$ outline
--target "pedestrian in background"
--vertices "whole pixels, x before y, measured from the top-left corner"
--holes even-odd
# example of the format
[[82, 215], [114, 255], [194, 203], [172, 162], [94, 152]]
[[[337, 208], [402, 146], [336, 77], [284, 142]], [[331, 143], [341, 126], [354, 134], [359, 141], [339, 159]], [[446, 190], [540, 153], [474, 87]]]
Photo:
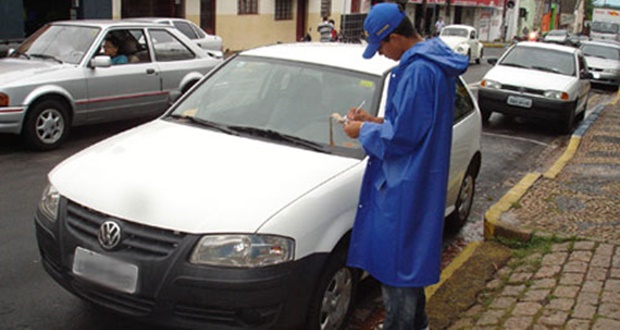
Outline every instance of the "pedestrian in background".
[[330, 23], [328, 17], [323, 17], [323, 22], [318, 25], [317, 31], [319, 32], [320, 36], [320, 41], [323, 42], [330, 42], [332, 38], [332, 32], [334, 28], [333, 24]]
[[398, 4], [380, 3], [372, 7], [364, 23], [368, 44], [362, 57], [371, 58], [377, 53], [400, 63], [391, 72], [384, 117], [376, 117], [363, 110], [350, 109], [343, 128], [349, 137], [358, 139], [369, 158], [362, 183], [358, 208], [351, 238], [347, 265], [366, 271], [381, 283], [385, 315], [383, 329], [428, 329], [428, 320], [426, 315], [424, 287], [439, 281], [444, 215], [449, 171], [456, 78], [465, 71], [468, 65], [467, 57], [454, 52], [439, 39], [423, 40]]
[[445, 26], [445, 24], [443, 20], [443, 17], [440, 16], [436, 22], [435, 25], [435, 35], [438, 36], [440, 35], [442, 31]]

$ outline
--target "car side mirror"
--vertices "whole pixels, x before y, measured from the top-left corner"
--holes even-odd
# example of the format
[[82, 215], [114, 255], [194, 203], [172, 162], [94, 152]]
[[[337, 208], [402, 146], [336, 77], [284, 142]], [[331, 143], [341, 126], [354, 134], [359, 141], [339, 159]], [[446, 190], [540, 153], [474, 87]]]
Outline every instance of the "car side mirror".
[[492, 65], [496, 65], [498, 61], [498, 58], [488, 58], [487, 61], [487, 63]]
[[90, 60], [90, 67], [95, 68], [106, 68], [112, 66], [112, 62], [110, 56], [104, 55], [99, 55]]

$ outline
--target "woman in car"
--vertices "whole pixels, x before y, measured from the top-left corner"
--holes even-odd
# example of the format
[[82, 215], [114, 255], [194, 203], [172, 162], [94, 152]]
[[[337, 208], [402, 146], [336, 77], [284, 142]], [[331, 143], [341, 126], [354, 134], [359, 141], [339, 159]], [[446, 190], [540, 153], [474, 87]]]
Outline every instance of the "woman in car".
[[128, 57], [122, 54], [118, 54], [119, 44], [120, 46], [120, 40], [115, 37], [111, 36], [106, 38], [103, 46], [104, 50], [104, 54], [110, 56], [112, 61], [112, 65], [123, 64], [128, 63]]

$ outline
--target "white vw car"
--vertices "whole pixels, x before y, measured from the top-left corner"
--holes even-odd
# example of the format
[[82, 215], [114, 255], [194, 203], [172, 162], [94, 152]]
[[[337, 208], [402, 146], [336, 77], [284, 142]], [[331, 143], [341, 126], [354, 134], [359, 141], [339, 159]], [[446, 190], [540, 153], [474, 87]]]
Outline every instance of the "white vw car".
[[520, 42], [505, 51], [498, 61], [489, 59], [489, 63], [496, 64], [492, 69], [488, 71], [481, 81], [481, 87], [478, 92], [478, 100], [484, 121], [488, 122], [492, 113], [496, 112], [508, 115], [555, 121], [563, 133], [569, 133], [573, 128], [575, 121], [579, 121], [584, 118], [589, 97], [591, 73], [589, 73], [586, 61], [580, 50], [572, 47], [547, 43], [531, 42]]
[[476, 29], [467, 25], [449, 25], [443, 29], [440, 35], [441, 40], [445, 42], [448, 46], [458, 53], [469, 57], [470, 61], [473, 59], [478, 65], [483, 57], [483, 44], [478, 39], [478, 35]]
[[[384, 109], [390, 70], [397, 64], [380, 56], [364, 61], [362, 45], [299, 43], [274, 45], [243, 52], [229, 60], [190, 91], [162, 117], [97, 144], [67, 159], [48, 174], [49, 182], [35, 217], [37, 238], [44, 267], [53, 278], [71, 292], [92, 303], [142, 320], [180, 327], [212, 329], [339, 329], [346, 321], [360, 273], [345, 266], [349, 237], [356, 211], [361, 181], [367, 159], [357, 140], [349, 139], [331, 118], [334, 111], [342, 114], [363, 102], [366, 110], [380, 116]], [[446, 214], [448, 224], [459, 227], [467, 218], [473, 201], [475, 180], [481, 165], [480, 141], [481, 119], [475, 100], [462, 80], [458, 81], [454, 111], [454, 131]]]

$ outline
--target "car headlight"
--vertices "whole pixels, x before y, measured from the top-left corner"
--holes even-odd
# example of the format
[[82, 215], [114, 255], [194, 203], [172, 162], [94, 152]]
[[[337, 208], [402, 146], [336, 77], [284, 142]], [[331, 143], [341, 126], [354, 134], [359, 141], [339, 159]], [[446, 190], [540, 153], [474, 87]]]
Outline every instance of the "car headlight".
[[243, 268], [253, 268], [274, 265], [286, 262], [292, 260], [294, 256], [294, 243], [293, 239], [278, 236], [268, 235], [255, 235], [229, 234], [227, 235], [208, 235], [201, 238], [194, 250], [190, 258], [190, 262], [194, 264], [201, 264], [217, 266], [223, 266]]
[[609, 69], [604, 69], [603, 72], [617, 75], [620, 74], [620, 69], [607, 68]]
[[547, 98], [555, 99], [560, 100], [569, 100], [569, 95], [565, 92], [549, 90], [544, 92], [544, 96]]
[[60, 195], [56, 188], [50, 184], [48, 184], [43, 193], [39, 205], [40, 210], [50, 221], [54, 222], [57, 220], [60, 197]]
[[502, 85], [498, 82], [493, 80], [483, 79], [480, 83], [481, 87], [483, 87], [493, 89], [501, 89]]

